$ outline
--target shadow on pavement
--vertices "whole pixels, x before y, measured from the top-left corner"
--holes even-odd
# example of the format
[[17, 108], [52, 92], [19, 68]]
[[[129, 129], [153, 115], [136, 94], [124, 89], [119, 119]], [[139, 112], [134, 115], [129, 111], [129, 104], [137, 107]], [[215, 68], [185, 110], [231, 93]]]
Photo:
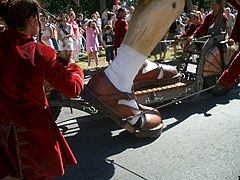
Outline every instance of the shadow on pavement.
[[[124, 168], [124, 164], [119, 165], [112, 160], [110, 156], [113, 156], [129, 149], [136, 149], [151, 143], [155, 141], [155, 139], [142, 138], [138, 138], [132, 135], [124, 130], [119, 130], [119, 127], [111, 120], [107, 118], [96, 121], [86, 122], [82, 123], [81, 118], [76, 119], [81, 130], [74, 137], [66, 138], [78, 162], [76, 166], [68, 168], [64, 177], [60, 177], [55, 179], [64, 179], [93, 180], [105, 180], [110, 179], [114, 176], [116, 166], [122, 169], [131, 173], [139, 179], [145, 179], [138, 174], [125, 167]], [[131, 161], [131, 159], [128, 160]]]
[[[66, 179], [73, 180], [71, 179], [86, 180], [102, 180], [111, 179], [115, 172], [115, 168], [118, 167], [135, 175], [137, 179], [145, 179], [145, 178], [125, 167], [124, 164], [119, 165], [113, 161], [111, 157], [129, 149], [137, 149], [148, 144], [153, 143], [156, 139], [137, 138], [125, 131], [120, 129], [113, 121], [107, 118], [102, 118], [98, 120], [89, 121], [82, 121], [84, 117], [79, 117], [76, 122], [81, 130], [76, 131], [76, 135], [71, 137], [66, 138], [78, 162], [76, 166], [67, 169], [64, 177], [60, 177], [55, 179]], [[233, 90], [224, 96], [219, 96], [217, 97], [211, 96], [206, 93], [201, 94], [199, 97], [191, 100], [187, 100], [177, 105], [168, 106], [159, 110], [163, 119], [176, 118], [174, 122], [169, 124], [164, 128], [163, 133], [166, 131], [179, 124], [189, 117], [194, 114], [202, 114], [207, 117], [212, 115], [208, 112], [218, 104], [227, 105], [232, 99], [240, 99], [239, 94], [239, 88]], [[85, 75], [90, 78], [97, 71], [85, 71]], [[172, 66], [178, 61], [172, 61]], [[66, 129], [65, 132], [69, 131], [70, 129]], [[65, 127], [62, 126], [63, 132]]]

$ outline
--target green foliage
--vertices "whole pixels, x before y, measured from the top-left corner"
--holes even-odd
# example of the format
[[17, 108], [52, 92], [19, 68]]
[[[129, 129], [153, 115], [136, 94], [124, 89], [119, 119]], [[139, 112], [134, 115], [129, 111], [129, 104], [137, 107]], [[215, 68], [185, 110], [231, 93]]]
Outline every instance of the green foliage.
[[[77, 13], [83, 13], [86, 17], [90, 16], [93, 13], [97, 11], [98, 11], [101, 13], [106, 8], [107, 8], [111, 11], [114, 4], [114, 0], [66, 0], [39, 0], [43, 7], [53, 14], [59, 14], [68, 12], [70, 9], [71, 8]], [[135, 5], [140, 1], [138, 0], [125, 0], [127, 6], [134, 5]], [[100, 9], [101, 5], [104, 6], [103, 9]]]
[[[105, 7], [109, 9], [111, 11], [115, 0], [39, 0], [45, 9], [47, 9], [50, 13], [55, 14], [65, 13], [69, 11], [71, 7], [76, 13], [83, 13], [85, 17], [89, 17], [90, 15], [96, 11], [100, 12], [101, 14]], [[197, 4], [200, 8], [204, 7], [205, 8], [209, 8], [209, 0], [203, 0], [195, 1], [197, 0], [192, 0], [192, 4]], [[139, 1], [140, 0], [125, 0], [125, 5], [128, 6], [133, 5], [137, 5]], [[122, 4], [124, 5], [123, 0], [121, 0]], [[226, 6], [229, 6], [228, 2], [227, 4], [226, 2]]]
[[43, 7], [53, 14], [59, 14], [68, 12], [70, 9], [71, 8], [77, 13], [82, 13], [86, 16], [89, 16], [96, 11], [99, 11], [100, 13], [100, 3], [101, 3], [104, 1], [105, 1], [104, 4], [106, 4], [106, 8], [107, 7], [111, 10], [113, 6], [114, 2], [113, 0], [104, 0], [103, 1], [97, 0], [67, 0], [69, 1], [63, 0], [39, 0]]
[[55, 14], [59, 14], [68, 12], [71, 7], [72, 6], [71, 1], [59, 0], [39, 0], [44, 8], [48, 10], [50, 13]]
[[[80, 8], [79, 8], [82, 13], [86, 16], [89, 16], [96, 11], [99, 11], [100, 7], [100, 5], [99, 0], [80, 0], [79, 5]], [[76, 9], [75, 11], [77, 11]]]

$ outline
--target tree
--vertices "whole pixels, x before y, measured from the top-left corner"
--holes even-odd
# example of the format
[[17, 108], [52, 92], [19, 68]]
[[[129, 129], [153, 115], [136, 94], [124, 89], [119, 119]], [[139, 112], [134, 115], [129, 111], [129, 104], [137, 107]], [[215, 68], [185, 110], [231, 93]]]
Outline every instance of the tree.
[[[64, 13], [68, 12], [71, 7], [75, 12], [79, 13], [80, 12], [84, 14], [85, 16], [89, 16], [96, 11], [99, 11], [101, 14], [107, 7], [111, 12], [114, 2], [114, 0], [39, 0], [45, 9], [46, 8], [50, 13], [57, 14]], [[188, 9], [192, 7], [192, 4], [197, 4], [200, 8], [204, 7], [204, 8], [208, 7], [209, 0], [186, 0], [186, 8]], [[137, 5], [139, 1], [140, 0], [121, 0], [122, 3], [125, 2], [127, 7], [128, 6], [133, 5]]]
[[100, 12], [102, 13], [106, 8], [106, 0], [100, 0]]
[[187, 0], [184, 2], [186, 2], [185, 6], [186, 8], [187, 13], [188, 12], [192, 11], [193, 7], [193, 4], [191, 0]]

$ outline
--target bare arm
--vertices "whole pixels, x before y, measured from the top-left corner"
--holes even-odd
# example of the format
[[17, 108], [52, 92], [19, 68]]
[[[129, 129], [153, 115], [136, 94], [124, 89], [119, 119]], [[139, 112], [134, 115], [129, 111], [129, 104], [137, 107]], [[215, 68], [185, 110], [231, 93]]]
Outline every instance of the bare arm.
[[86, 30], [88, 25], [90, 21], [89, 19], [83, 26], [82, 28], [85, 30]]

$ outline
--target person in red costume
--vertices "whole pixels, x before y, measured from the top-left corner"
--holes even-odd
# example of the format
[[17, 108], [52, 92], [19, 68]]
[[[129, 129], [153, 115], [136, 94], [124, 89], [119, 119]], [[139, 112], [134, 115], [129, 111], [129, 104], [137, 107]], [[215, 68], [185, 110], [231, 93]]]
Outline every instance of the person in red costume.
[[188, 39], [188, 37], [192, 36], [196, 29], [204, 23], [202, 22], [201, 22], [198, 14], [196, 13], [190, 13], [190, 19], [191, 23], [189, 27], [185, 32], [180, 35], [177, 36], [177, 38], [182, 38], [184, 39], [182, 45], [184, 49], [190, 42]]
[[51, 115], [50, 110], [44, 89], [44, 81], [45, 79], [58, 91], [69, 97], [76, 97], [83, 91], [84, 81], [84, 76], [82, 70], [73, 62], [69, 62], [66, 67], [57, 60], [56, 53], [53, 49], [43, 44], [35, 42], [33, 37], [36, 35], [39, 29], [39, 13], [40, 7], [37, 0], [2, 0], [0, 3], [0, 15], [7, 25], [6, 31], [0, 33], [0, 179], [4, 178], [7, 179], [15, 178], [22, 179], [53, 179], [54, 176], [60, 176], [64, 174], [64, 169], [69, 165], [75, 165], [77, 162], [65, 139], [59, 130]]
[[180, 35], [180, 38], [185, 37], [191, 36], [195, 31], [197, 28], [203, 24], [203, 22], [201, 22], [198, 14], [196, 13], [190, 13], [190, 21], [192, 22], [189, 27], [184, 33]]
[[[238, 52], [238, 53], [228, 68], [224, 71], [220, 77], [217, 82], [217, 85], [222, 88], [230, 88], [236, 83], [238, 78], [240, 74], [240, 52]], [[233, 39], [234, 41], [239, 43], [240, 41], [240, 24], [239, 26], [240, 19], [240, 15], [239, 12], [236, 18], [236, 22], [233, 28], [232, 32], [230, 36], [230, 39]], [[238, 0], [228, 0], [229, 3], [233, 6], [239, 11], [240, 9], [240, 4]]]
[[[190, 39], [196, 38], [196, 39], [206, 35], [208, 34], [208, 30], [211, 25], [216, 21], [217, 16], [220, 5], [220, 0], [211, 0], [210, 2], [210, 6], [212, 10], [213, 11], [209, 13], [204, 20], [203, 24], [197, 28], [193, 34]], [[226, 24], [227, 18], [225, 14], [223, 17], [223, 21], [226, 26]]]
[[240, 74], [240, 54], [239, 52], [233, 60], [229, 67], [225, 70], [217, 81], [217, 85], [219, 85], [219, 87], [224, 88], [230, 88], [236, 83], [238, 78]]
[[240, 12], [239, 14], [240, 8], [240, 2], [237, 0], [228, 0], [228, 1], [234, 8], [238, 10], [238, 15], [237, 13], [236, 19], [232, 32], [230, 36], [230, 39], [233, 39], [236, 43], [240, 44]]
[[126, 18], [126, 12], [123, 8], [119, 8], [117, 12], [117, 21], [116, 21], [114, 26], [115, 38], [114, 48], [115, 52], [115, 56], [117, 55], [117, 51], [121, 44], [128, 29], [128, 24], [125, 18]]

